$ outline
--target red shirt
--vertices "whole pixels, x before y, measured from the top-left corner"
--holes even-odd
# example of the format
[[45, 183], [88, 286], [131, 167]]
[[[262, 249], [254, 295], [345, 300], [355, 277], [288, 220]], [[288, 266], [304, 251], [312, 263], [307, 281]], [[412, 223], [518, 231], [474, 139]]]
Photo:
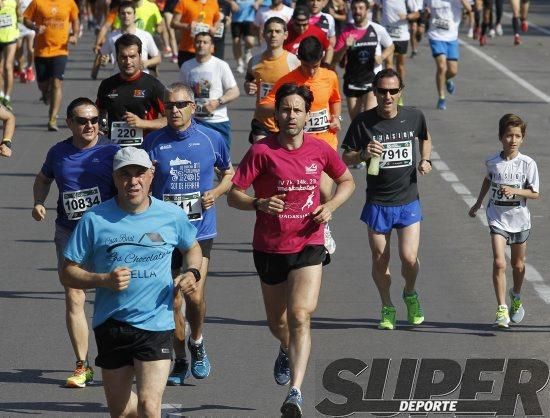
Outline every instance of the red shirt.
[[321, 43], [325, 52], [330, 45], [330, 43], [325, 32], [321, 29], [315, 25], [309, 24], [308, 28], [303, 34], [299, 34], [295, 31], [293, 22], [291, 20], [288, 25], [288, 37], [283, 46], [284, 49], [296, 55], [298, 50], [299, 45], [302, 40], [307, 37], [312, 36], [316, 37]]
[[343, 175], [347, 168], [337, 153], [327, 144], [305, 133], [302, 146], [295, 150], [289, 150], [281, 146], [276, 136], [269, 136], [253, 145], [241, 161], [232, 182], [239, 188], [245, 190], [252, 185], [257, 198], [266, 198], [279, 194], [286, 194], [284, 212], [274, 215], [257, 210], [253, 241], [253, 248], [258, 251], [270, 253], [289, 254], [300, 252], [306, 245], [324, 245], [324, 225], [314, 222], [312, 213], [320, 204], [320, 178], [323, 171], [335, 179]]

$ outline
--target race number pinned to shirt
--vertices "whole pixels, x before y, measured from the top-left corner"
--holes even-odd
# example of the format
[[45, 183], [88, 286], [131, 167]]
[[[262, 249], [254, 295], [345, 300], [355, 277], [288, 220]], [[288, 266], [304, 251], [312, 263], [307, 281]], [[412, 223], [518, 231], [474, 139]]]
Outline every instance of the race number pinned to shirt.
[[263, 98], [269, 94], [269, 93], [272, 89], [274, 85], [274, 83], [269, 83], [262, 81], [260, 83], [260, 90], [259, 88], [260, 95], [260, 99]]
[[449, 30], [450, 28], [450, 22], [448, 19], [440, 18], [436, 18], [432, 19], [432, 22], [435, 27], [442, 30]]
[[522, 186], [518, 184], [500, 184], [491, 182], [490, 191], [490, 198], [494, 205], [499, 206], [521, 206], [521, 199], [516, 195], [509, 197], [505, 196], [501, 189], [504, 185], [505, 186], [518, 189]]
[[393, 142], [383, 144], [383, 151], [380, 166], [382, 168], [399, 168], [413, 165], [412, 164], [412, 142], [409, 140], [405, 141]]
[[391, 38], [398, 39], [401, 37], [401, 27], [399, 26], [389, 26], [388, 25], [387, 30]]
[[143, 141], [143, 129], [129, 126], [126, 122], [119, 121], [117, 122], [112, 122], [111, 127], [111, 141], [121, 146], [121, 147], [128, 146], [140, 146]]
[[328, 114], [328, 110], [327, 108], [314, 112], [310, 112], [310, 117], [304, 129], [306, 132], [315, 133], [324, 132], [328, 130], [330, 124]]
[[98, 186], [92, 188], [75, 191], [65, 192], [62, 194], [63, 206], [69, 220], [79, 220], [90, 207], [101, 204], [101, 198]]
[[196, 108], [195, 109], [195, 115], [196, 117], [205, 118], [209, 118], [213, 116], [213, 114], [208, 111], [205, 106], [210, 100], [209, 98], [196, 98], [195, 101]]
[[0, 28], [4, 28], [9, 27], [13, 25], [13, 20], [11, 15], [0, 15]]
[[200, 192], [192, 192], [194, 193], [178, 194], [163, 194], [163, 200], [166, 202], [171, 202], [177, 205], [184, 210], [188, 217], [189, 221], [197, 221], [202, 220], [203, 216], [202, 207], [202, 203], [201, 199]]
[[204, 32], [209, 32], [210, 30], [210, 28], [208, 24], [201, 23], [197, 22], [192, 22], [194, 23], [191, 28], [191, 36], [194, 37], [199, 33]]
[[222, 23], [220, 23], [216, 28], [215, 32], [214, 33], [214, 38], [222, 38], [224, 33], [225, 25]]

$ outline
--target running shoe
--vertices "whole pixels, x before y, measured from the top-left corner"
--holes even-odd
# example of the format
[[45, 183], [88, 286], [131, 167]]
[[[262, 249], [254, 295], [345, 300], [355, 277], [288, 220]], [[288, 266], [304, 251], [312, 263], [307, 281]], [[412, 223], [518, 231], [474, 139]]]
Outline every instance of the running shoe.
[[449, 94], [453, 95], [455, 92], [455, 84], [453, 80], [451, 79], [447, 79], [446, 82], [446, 89]]
[[66, 382], [65, 387], [72, 388], [84, 388], [88, 384], [93, 384], [93, 379], [94, 373], [92, 368], [88, 366], [82, 361], [76, 361], [76, 367], [72, 375], [67, 378]]
[[326, 249], [329, 254], [333, 254], [335, 252], [336, 248], [336, 244], [331, 234], [331, 232], [328, 224], [329, 223], [325, 224], [324, 235], [324, 244]]
[[446, 102], [445, 98], [439, 98], [437, 104], [437, 109], [442, 110], [446, 110]]
[[295, 387], [291, 387], [287, 396], [281, 408], [282, 418], [295, 418], [302, 417], [303, 398], [301, 393], [299, 389]]
[[168, 45], [166, 48], [165, 46], [163, 53], [163, 57], [168, 58], [172, 57], [172, 51], [170, 47]]
[[409, 324], [414, 325], [420, 325], [424, 320], [424, 314], [419, 302], [418, 295], [416, 291], [411, 295], [407, 295], [403, 292], [403, 299], [407, 307], [407, 317]]
[[245, 65], [242, 59], [239, 59], [238, 62], [238, 64], [236, 68], [236, 72], [240, 74], [244, 74], [245, 70]]
[[383, 306], [381, 313], [381, 320], [378, 326], [378, 329], [388, 330], [392, 330], [395, 328], [396, 320], [396, 311], [395, 307], [391, 306]]
[[35, 75], [32, 67], [28, 67], [25, 71], [26, 75], [26, 81], [29, 82], [34, 82], [35, 80]]
[[521, 31], [524, 33], [528, 32], [529, 27], [528, 24], [527, 20], [521, 20]]
[[206, 353], [204, 345], [204, 341], [199, 345], [192, 344], [189, 340], [188, 342], [188, 346], [191, 356], [191, 372], [193, 376], [197, 379], [203, 379], [209, 376], [211, 368], [209, 360]]
[[167, 383], [168, 386], [179, 386], [184, 384], [185, 379], [189, 377], [191, 374], [188, 361], [185, 359], [176, 359], [172, 370], [168, 378]]
[[498, 23], [495, 28], [495, 29], [497, 36], [501, 36], [503, 35], [503, 31], [502, 26], [500, 23]]
[[515, 297], [512, 289], [510, 289], [509, 293], [511, 301], [509, 311], [509, 315], [511, 322], [515, 323], [519, 323], [523, 320], [525, 313], [520, 297]]
[[414, 58], [417, 54], [418, 56], [418, 51], [416, 50], [412, 50], [410, 57], [410, 58]]
[[55, 132], [59, 130], [57, 123], [56, 117], [52, 117], [49, 121], [47, 126], [48, 130], [48, 131]]
[[249, 50], [247, 50], [245, 54], [244, 61], [244, 62], [246, 66], [252, 57], [252, 52]]
[[481, 46], [485, 46], [487, 43], [487, 39], [486, 35], [481, 35], [479, 39], [479, 45]]
[[474, 31], [473, 27], [470, 27], [468, 31], [467, 37], [471, 39], [473, 39], [474, 35]]
[[489, 32], [489, 36], [490, 38], [494, 38], [496, 34], [496, 32], [494, 28], [491, 28]]
[[283, 386], [289, 384], [291, 376], [290, 371], [289, 359], [287, 354], [280, 348], [278, 356], [276, 359], [274, 367], [274, 377], [277, 384]]
[[177, 65], [178, 59], [178, 58], [176, 54], [173, 54], [171, 60], [172, 63], [176, 63]]
[[493, 325], [499, 328], [508, 328], [509, 326], [510, 320], [507, 306], [505, 305], [499, 305], [499, 306], [496, 313], [496, 318]]
[[514, 46], [516, 46], [521, 45], [522, 41], [521, 42], [521, 38], [519, 34], [515, 34], [517, 35], [514, 35]]

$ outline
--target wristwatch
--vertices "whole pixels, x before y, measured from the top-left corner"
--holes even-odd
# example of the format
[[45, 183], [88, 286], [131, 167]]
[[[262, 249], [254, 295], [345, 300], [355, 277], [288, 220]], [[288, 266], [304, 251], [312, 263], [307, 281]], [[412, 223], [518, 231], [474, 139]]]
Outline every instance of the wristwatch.
[[191, 273], [192, 273], [195, 278], [196, 282], [197, 282], [201, 279], [201, 275], [199, 270], [195, 268], [189, 268], [185, 270], [184, 269], [183, 274], [190, 272]]
[[424, 161], [425, 161], [430, 164], [431, 167], [432, 165], [432, 164], [431, 160], [427, 159], [423, 159], [419, 162], [422, 163]]
[[218, 103], [220, 106], [224, 104], [224, 103], [221, 97], [217, 99]]
[[0, 144], [0, 145], [4, 145], [9, 148], [11, 149], [12, 147], [12, 141], [10, 140], [3, 140]]

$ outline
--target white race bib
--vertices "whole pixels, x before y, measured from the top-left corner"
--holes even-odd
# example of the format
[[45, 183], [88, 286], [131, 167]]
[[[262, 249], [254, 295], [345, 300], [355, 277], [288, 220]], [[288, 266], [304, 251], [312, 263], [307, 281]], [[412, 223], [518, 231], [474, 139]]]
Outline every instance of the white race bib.
[[204, 32], [208, 32], [211, 30], [210, 29], [209, 25], [202, 23], [198, 23], [193, 22], [195, 23], [191, 28], [191, 36], [194, 37], [199, 33]]
[[0, 28], [2, 28], [9, 27], [13, 25], [13, 20], [11, 15], [0, 15]]
[[121, 147], [128, 146], [140, 146], [143, 141], [143, 130], [140, 128], [130, 127], [127, 123], [122, 121], [112, 122], [111, 127], [111, 141], [121, 146]]
[[449, 20], [442, 18], [433, 18], [432, 21], [433, 25], [439, 29], [444, 30], [449, 30], [450, 28], [450, 24]]
[[225, 25], [222, 23], [218, 25], [214, 34], [214, 37], [217, 38], [222, 38], [224, 33]]
[[69, 220], [79, 220], [90, 207], [101, 204], [101, 198], [98, 186], [92, 188], [68, 192], [64, 192], [62, 196], [63, 206]]
[[391, 38], [398, 39], [401, 37], [401, 27], [399, 26], [390, 26], [386, 28]]
[[387, 143], [383, 143], [383, 151], [380, 164], [380, 168], [399, 168], [409, 166], [411, 166], [413, 157], [412, 152], [412, 142], [408, 140], [406, 141], [393, 142]]
[[263, 98], [269, 94], [269, 93], [272, 89], [274, 85], [274, 83], [272, 83], [262, 82], [264, 81], [260, 82], [260, 91], [259, 89], [260, 94], [260, 98]]
[[200, 192], [192, 192], [194, 193], [178, 194], [163, 194], [163, 200], [166, 202], [171, 202], [177, 205], [184, 210], [188, 217], [189, 221], [197, 221], [202, 220], [203, 216], [202, 211], [202, 203], [201, 199]]
[[520, 206], [521, 202], [520, 197], [514, 195], [509, 198], [504, 195], [501, 190], [501, 187], [504, 186], [515, 188], [520, 188], [520, 184], [500, 184], [491, 182], [490, 191], [490, 198], [496, 206]]
[[208, 118], [213, 116], [213, 114], [209, 112], [208, 111], [205, 107], [205, 104], [209, 102], [211, 100], [208, 98], [196, 98], [195, 101], [196, 108], [195, 109], [195, 116], [203, 118]]
[[310, 112], [310, 117], [304, 129], [307, 132], [313, 132], [315, 133], [324, 132], [328, 130], [330, 123], [328, 115], [328, 110], [327, 108], [314, 112]]

